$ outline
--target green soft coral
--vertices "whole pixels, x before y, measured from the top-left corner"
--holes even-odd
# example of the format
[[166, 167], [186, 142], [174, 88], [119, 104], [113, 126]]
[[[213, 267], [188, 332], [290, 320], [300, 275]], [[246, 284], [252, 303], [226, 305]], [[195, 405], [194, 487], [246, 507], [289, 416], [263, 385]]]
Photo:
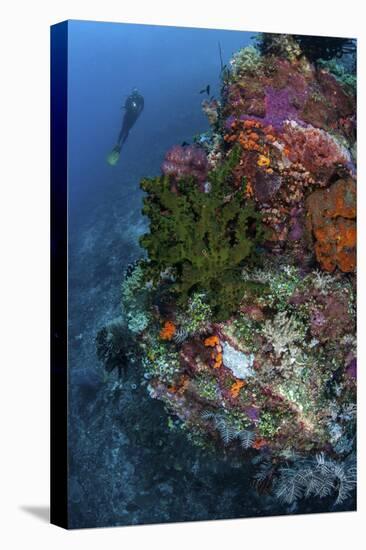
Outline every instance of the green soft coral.
[[156, 281], [164, 270], [172, 267], [176, 276], [172, 287], [178, 294], [180, 303], [186, 304], [192, 292], [203, 291], [216, 319], [226, 319], [240, 301], [246, 285], [239, 274], [243, 264], [254, 259], [256, 246], [263, 241], [264, 235], [260, 216], [252, 203], [244, 199], [243, 188], [234, 189], [230, 182], [233, 169], [239, 161], [240, 151], [235, 147], [226, 162], [209, 174], [208, 179], [211, 188], [208, 193], [202, 192], [194, 178], [181, 179], [177, 184], [177, 191], [173, 189], [169, 178], [163, 176], [152, 179], [146, 179], [141, 182], [141, 187], [147, 194], [144, 200], [143, 212], [150, 220], [150, 233], [144, 235], [140, 242], [148, 254], [151, 275]]

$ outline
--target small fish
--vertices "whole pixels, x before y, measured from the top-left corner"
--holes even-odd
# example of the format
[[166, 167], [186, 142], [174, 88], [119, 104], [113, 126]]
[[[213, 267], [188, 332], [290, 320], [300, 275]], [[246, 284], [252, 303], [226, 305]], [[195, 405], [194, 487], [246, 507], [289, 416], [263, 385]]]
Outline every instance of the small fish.
[[210, 94], [210, 85], [208, 85], [198, 93], [201, 93], [199, 94], [207, 93], [208, 97]]
[[189, 146], [189, 143], [185, 141], [183, 141], [181, 145], [182, 147]]

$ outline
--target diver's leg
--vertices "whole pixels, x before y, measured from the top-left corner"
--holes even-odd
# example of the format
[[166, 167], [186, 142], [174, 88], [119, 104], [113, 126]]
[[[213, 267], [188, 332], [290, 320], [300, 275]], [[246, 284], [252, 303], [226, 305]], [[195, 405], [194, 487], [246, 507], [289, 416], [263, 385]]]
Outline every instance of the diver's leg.
[[138, 116], [135, 112], [129, 113], [127, 112], [124, 117], [122, 127], [119, 135], [118, 142], [121, 147], [124, 144], [127, 139], [129, 135], [129, 133], [134, 124], [135, 123]]
[[119, 134], [118, 138], [118, 142], [117, 142], [120, 147], [123, 145], [127, 138], [129, 134], [129, 132], [132, 126], [129, 117], [126, 115], [123, 121], [122, 127]]
[[129, 134], [129, 130], [126, 130], [126, 132], [124, 134], [120, 144], [122, 146], [125, 142], [127, 139]]
[[121, 147], [124, 142], [125, 138], [125, 129], [126, 128], [122, 127], [118, 136], [117, 145], [119, 147]]

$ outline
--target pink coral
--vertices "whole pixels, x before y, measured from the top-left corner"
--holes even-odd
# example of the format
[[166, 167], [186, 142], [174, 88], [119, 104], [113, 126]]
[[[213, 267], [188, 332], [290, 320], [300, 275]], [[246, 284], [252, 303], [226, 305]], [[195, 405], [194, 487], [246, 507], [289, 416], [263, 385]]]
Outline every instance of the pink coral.
[[303, 127], [294, 121], [286, 121], [284, 125], [284, 131], [283, 138], [286, 144], [286, 150], [289, 157], [292, 162], [301, 163], [307, 170], [316, 175], [331, 175], [332, 170], [338, 165], [342, 165], [348, 167], [351, 161], [349, 152], [342, 146], [329, 134], [321, 129], [310, 126]]
[[193, 176], [201, 183], [205, 182], [207, 178], [208, 166], [207, 157], [203, 149], [194, 145], [184, 146], [174, 145], [166, 154], [165, 159], [161, 167], [163, 174], [175, 177], [177, 180], [186, 176]]

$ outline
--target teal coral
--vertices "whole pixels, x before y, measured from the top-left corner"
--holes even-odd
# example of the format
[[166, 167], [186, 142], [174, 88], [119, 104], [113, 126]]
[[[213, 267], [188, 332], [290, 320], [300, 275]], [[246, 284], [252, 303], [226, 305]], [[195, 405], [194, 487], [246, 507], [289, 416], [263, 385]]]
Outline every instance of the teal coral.
[[143, 359], [143, 365], [147, 379], [154, 377], [168, 384], [173, 384], [177, 376], [181, 370], [178, 353], [172, 349], [168, 348], [166, 344], [160, 343], [156, 340], [151, 340], [149, 343], [149, 349]]
[[122, 298], [122, 308], [126, 318], [128, 328], [133, 333], [141, 333], [148, 325], [151, 319], [151, 317], [149, 313], [150, 295], [149, 289], [146, 283], [144, 271], [142, 267], [142, 264], [138, 263], [129, 275], [123, 280], [121, 288]]
[[178, 314], [178, 319], [182, 328], [188, 335], [198, 333], [203, 331], [207, 325], [212, 319], [212, 310], [205, 300], [205, 295], [201, 293], [194, 293], [189, 299], [185, 310]]
[[344, 65], [334, 59], [329, 60], [320, 60], [319, 63], [320, 66], [328, 71], [335, 76], [338, 81], [347, 87], [349, 87], [353, 94], [356, 91], [357, 79], [356, 75], [351, 73], [347, 71]]
[[219, 395], [217, 383], [215, 378], [205, 375], [201, 375], [196, 378], [194, 382], [195, 382], [196, 389], [199, 396], [210, 401], [216, 401]]

